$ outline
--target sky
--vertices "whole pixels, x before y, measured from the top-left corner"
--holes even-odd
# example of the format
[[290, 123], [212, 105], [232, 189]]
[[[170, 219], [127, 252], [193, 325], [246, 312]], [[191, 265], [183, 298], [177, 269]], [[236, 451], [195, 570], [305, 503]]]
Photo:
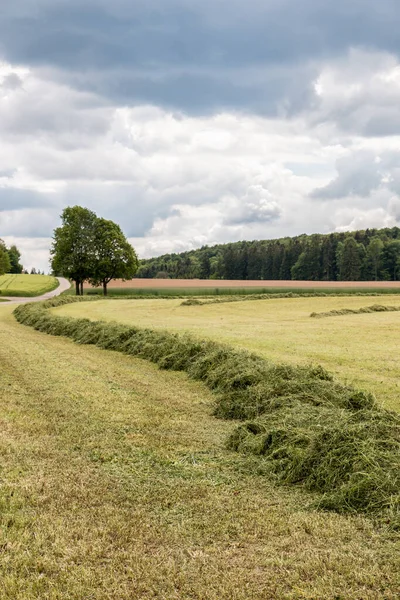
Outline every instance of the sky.
[[400, 225], [400, 12], [398, 0], [137, 0], [3, 0], [0, 5], [0, 238], [21, 248], [24, 266], [48, 271], [50, 241], [65, 206], [82, 205], [118, 223], [142, 258], [226, 242]]

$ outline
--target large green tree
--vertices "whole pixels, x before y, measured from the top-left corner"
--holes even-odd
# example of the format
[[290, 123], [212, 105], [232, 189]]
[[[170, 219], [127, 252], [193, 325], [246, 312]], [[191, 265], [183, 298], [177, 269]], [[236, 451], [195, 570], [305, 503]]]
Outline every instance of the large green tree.
[[65, 208], [61, 216], [62, 226], [55, 229], [51, 251], [52, 258], [51, 263], [52, 269], [55, 274], [62, 275], [74, 281], [76, 289], [76, 295], [82, 295], [83, 291], [83, 282], [89, 279], [93, 274], [95, 258], [95, 242], [96, 224], [97, 218], [95, 213], [86, 208], [78, 206]]
[[89, 278], [90, 284], [97, 286], [102, 285], [104, 295], [107, 295], [107, 285], [113, 279], [132, 279], [138, 268], [138, 260], [134, 250], [125, 237], [121, 229], [117, 224], [110, 220], [99, 218], [95, 221], [94, 234], [94, 251], [95, 255], [94, 259], [92, 272]]

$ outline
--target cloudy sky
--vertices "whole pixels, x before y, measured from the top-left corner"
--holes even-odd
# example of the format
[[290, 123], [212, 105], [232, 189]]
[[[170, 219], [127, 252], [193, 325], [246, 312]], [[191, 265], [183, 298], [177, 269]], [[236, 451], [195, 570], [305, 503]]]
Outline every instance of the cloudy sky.
[[400, 221], [400, 10], [397, 0], [150, 0], [15, 0], [0, 4], [0, 238], [21, 248], [25, 265], [48, 270], [50, 240], [64, 206], [79, 204], [119, 223], [142, 258], [222, 242], [397, 225]]

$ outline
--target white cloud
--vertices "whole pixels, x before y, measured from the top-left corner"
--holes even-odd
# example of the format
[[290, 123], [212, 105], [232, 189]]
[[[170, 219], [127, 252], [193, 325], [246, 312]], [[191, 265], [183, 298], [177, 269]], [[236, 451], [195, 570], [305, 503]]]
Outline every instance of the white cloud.
[[49, 245], [51, 241], [49, 238], [33, 238], [25, 237], [5, 236], [2, 238], [8, 247], [14, 244], [17, 246], [21, 253], [21, 261], [25, 269], [29, 271], [33, 268], [38, 269], [46, 273], [50, 273], [49, 256]]
[[293, 117], [268, 117], [224, 111], [206, 116], [191, 116], [154, 106], [125, 106], [105, 104], [98, 96], [73, 89], [49, 71], [5, 64], [0, 66], [0, 237], [19, 241], [25, 264], [47, 270], [50, 238], [63, 206], [75, 204], [85, 205], [120, 223], [143, 257], [221, 242], [350, 229], [391, 225], [399, 221], [400, 142], [395, 119], [393, 132], [388, 132], [385, 124], [382, 135], [373, 132], [373, 127], [400, 104], [400, 65], [392, 55], [353, 50], [345, 59], [321, 63], [315, 83], [315, 102]]
[[314, 112], [310, 114], [312, 124], [331, 122], [335, 127], [348, 135], [360, 134], [373, 137], [400, 134], [400, 115], [398, 109], [400, 97], [400, 65], [397, 57], [386, 52], [374, 52], [358, 49], [351, 49], [348, 54], [324, 66], [314, 83], [316, 97]]
[[224, 222], [228, 225], [259, 222], [269, 222], [279, 218], [282, 212], [281, 208], [271, 192], [259, 184], [249, 186], [245, 194], [240, 199], [234, 198], [229, 199], [225, 220]]
[[360, 229], [392, 227], [397, 224], [396, 219], [392, 216], [383, 208], [377, 208], [365, 211], [357, 208], [344, 208], [337, 211], [335, 217], [338, 224], [335, 228], [335, 231], [339, 232], [352, 231]]

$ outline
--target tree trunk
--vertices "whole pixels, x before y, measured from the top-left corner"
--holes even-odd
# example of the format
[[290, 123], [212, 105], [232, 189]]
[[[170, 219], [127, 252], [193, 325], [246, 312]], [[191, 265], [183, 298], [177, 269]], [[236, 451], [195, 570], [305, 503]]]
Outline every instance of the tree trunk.
[[83, 281], [81, 281], [80, 284], [80, 295], [83, 296]]
[[103, 295], [106, 296], [107, 296], [107, 284], [104, 280], [103, 282]]
[[79, 281], [75, 281], [76, 296], [79, 296], [80, 294], [80, 286]]

